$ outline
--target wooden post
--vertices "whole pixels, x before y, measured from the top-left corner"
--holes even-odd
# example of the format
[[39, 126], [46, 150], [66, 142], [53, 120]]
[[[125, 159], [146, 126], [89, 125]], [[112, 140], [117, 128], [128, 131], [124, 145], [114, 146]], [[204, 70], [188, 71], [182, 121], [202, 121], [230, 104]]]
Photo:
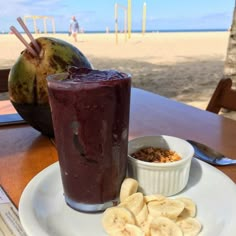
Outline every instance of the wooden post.
[[143, 12], [142, 27], [142, 34], [144, 35], [146, 31], [146, 2], [144, 2], [143, 7]]
[[132, 19], [132, 11], [131, 0], [128, 0], [128, 38], [131, 38], [131, 33]]
[[37, 33], [37, 26], [35, 17], [33, 17], [33, 22], [35, 34]]
[[26, 21], [26, 17], [24, 16], [23, 20], [25, 25], [27, 25]]
[[43, 20], [44, 28], [44, 33], [47, 33], [47, 19], [51, 19], [52, 25], [52, 29], [53, 33], [56, 33], [54, 18], [55, 17], [47, 16], [38, 16], [32, 15], [34, 16], [24, 16], [24, 22], [26, 25], [26, 19], [28, 18], [33, 20], [35, 34], [36, 32], [37, 34], [38, 30], [36, 22], [37, 19], [41, 19]]
[[115, 29], [116, 39], [116, 43], [118, 43], [118, 32], [119, 34], [118, 30], [119, 32], [118, 25], [118, 12], [119, 8], [123, 10], [124, 12], [124, 32], [123, 32], [125, 37], [125, 41], [127, 41], [127, 24], [128, 26], [127, 20], [128, 16], [127, 15], [127, 7], [116, 3], [115, 6]]
[[124, 9], [124, 29], [125, 39], [125, 43], [127, 40], [127, 9]]
[[53, 17], [51, 18], [52, 20], [52, 28], [54, 35], [56, 33], [55, 26], [55, 22]]
[[119, 4], [115, 3], [115, 32], [116, 40], [116, 44], [118, 44], [118, 5]]
[[46, 35], [47, 31], [47, 24], [45, 16], [43, 19], [44, 28], [44, 32]]

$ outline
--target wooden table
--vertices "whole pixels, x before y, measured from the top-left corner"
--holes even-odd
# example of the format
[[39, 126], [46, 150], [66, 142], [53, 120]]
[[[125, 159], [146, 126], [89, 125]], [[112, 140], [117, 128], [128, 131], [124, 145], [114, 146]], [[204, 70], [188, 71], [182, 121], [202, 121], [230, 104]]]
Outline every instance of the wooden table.
[[[205, 143], [215, 148], [232, 158], [236, 159], [236, 121], [205, 111], [186, 105], [140, 89], [132, 89], [130, 124], [130, 139], [138, 136], [162, 134], [177, 136], [186, 139], [191, 139]], [[37, 131], [27, 125], [5, 126], [0, 128], [0, 183], [4, 188], [17, 206], [23, 190], [27, 184], [36, 174], [49, 165], [57, 161], [57, 153], [55, 148], [51, 141], [47, 137], [43, 136]], [[236, 166], [218, 167], [236, 183]], [[14, 111], [9, 102], [5, 102], [5, 106], [1, 110], [1, 101], [0, 103], [0, 114], [5, 111], [10, 112]]]

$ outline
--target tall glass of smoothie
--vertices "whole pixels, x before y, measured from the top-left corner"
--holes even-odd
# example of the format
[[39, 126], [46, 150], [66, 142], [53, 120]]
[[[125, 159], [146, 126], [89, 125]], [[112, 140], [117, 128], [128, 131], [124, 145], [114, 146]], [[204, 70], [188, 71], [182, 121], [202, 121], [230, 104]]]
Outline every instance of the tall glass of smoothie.
[[65, 200], [68, 205], [76, 210], [88, 212], [95, 212], [102, 211], [116, 203], [118, 198], [121, 184], [126, 175], [127, 163], [127, 151], [129, 120], [131, 79], [130, 75], [125, 73], [111, 70], [104, 71], [81, 68], [80, 69], [72, 67], [68, 73], [58, 74], [52, 75], [47, 78], [50, 105], [51, 107], [55, 139], [58, 152], [61, 175], [64, 192]]

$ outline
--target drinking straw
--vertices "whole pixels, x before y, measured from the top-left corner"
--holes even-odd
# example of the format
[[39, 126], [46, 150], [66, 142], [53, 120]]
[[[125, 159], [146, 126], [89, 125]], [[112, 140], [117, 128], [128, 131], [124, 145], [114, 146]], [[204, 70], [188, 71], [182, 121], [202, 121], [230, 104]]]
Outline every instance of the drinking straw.
[[32, 35], [25, 24], [21, 18], [22, 17], [18, 17], [17, 20], [22, 27], [29, 38], [34, 46], [38, 54], [39, 54], [41, 50], [40, 47], [36, 41], [33, 37]]
[[31, 54], [36, 57], [38, 57], [38, 55], [36, 51], [31, 47], [23, 37], [14, 26], [11, 26], [10, 29], [16, 36], [26, 47]]

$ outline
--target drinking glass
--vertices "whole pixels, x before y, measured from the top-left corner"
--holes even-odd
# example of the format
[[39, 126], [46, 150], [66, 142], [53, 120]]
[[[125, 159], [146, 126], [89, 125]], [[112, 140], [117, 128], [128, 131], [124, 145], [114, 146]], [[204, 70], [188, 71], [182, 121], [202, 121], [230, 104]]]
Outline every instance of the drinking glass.
[[129, 121], [130, 99], [131, 76], [126, 73], [110, 70], [103, 71], [81, 68], [70, 74], [66, 73], [52, 75], [48, 76], [47, 81], [56, 145], [58, 153], [60, 168], [65, 200], [68, 205], [74, 209], [87, 212], [96, 212], [101, 211], [116, 204], [118, 199], [121, 184], [126, 175], [127, 165], [127, 153]]

